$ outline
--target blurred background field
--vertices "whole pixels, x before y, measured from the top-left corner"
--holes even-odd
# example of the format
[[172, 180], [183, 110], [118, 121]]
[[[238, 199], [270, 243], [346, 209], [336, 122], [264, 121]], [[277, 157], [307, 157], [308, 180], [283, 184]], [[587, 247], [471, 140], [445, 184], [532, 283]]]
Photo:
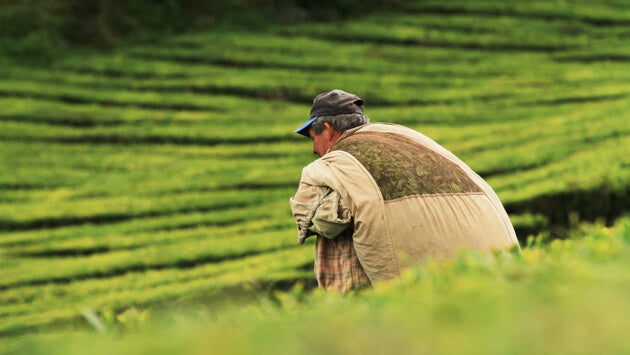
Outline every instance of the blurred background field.
[[[0, 274], [0, 341], [5, 349], [18, 349], [25, 339], [91, 328], [81, 310], [89, 309], [102, 318], [106, 312], [122, 314], [130, 309], [163, 309], [179, 302], [209, 304], [240, 298], [244, 304], [302, 281], [307, 289], [313, 285], [314, 245], [298, 246], [288, 203], [304, 166], [314, 159], [309, 141], [291, 133], [307, 116], [313, 96], [337, 87], [360, 95], [373, 122], [400, 123], [421, 131], [463, 159], [490, 183], [506, 206], [523, 246], [532, 234], [551, 240], [592, 234], [575, 232], [581, 222], [599, 222], [598, 235], [629, 211], [630, 165], [630, 7], [623, 1], [535, 1], [519, 4], [508, 1], [401, 1], [343, 2], [318, 6], [297, 2], [198, 2], [104, 1], [90, 5], [62, 0], [45, 2], [0, 3]], [[627, 247], [603, 237], [601, 244], [586, 242], [574, 250], [592, 250], [578, 262], [607, 274], [618, 287], [627, 277]], [[537, 264], [521, 260], [518, 269], [534, 278], [562, 279], [565, 268], [537, 273]], [[621, 312], [628, 312], [627, 297], [616, 287], [601, 298], [621, 304]], [[394, 306], [411, 300], [366, 292], [364, 308], [370, 310], [370, 300], [391, 297]], [[602, 267], [593, 248], [617, 250]], [[418, 293], [425, 286], [419, 277], [412, 286], [393, 286]], [[512, 290], [533, 296], [516, 276]], [[328, 298], [314, 296], [314, 307], [321, 310]], [[563, 264], [565, 252], [550, 256], [553, 263]], [[525, 255], [548, 252], [549, 245], [542, 245]], [[532, 301], [530, 307], [547, 307], [543, 301]], [[621, 221], [615, 235], [626, 235]], [[503, 263], [488, 267], [501, 273]], [[580, 280], [566, 287], [577, 291]], [[595, 284], [596, 276], [589, 273], [587, 279]], [[568, 305], [559, 318], [571, 313]]]

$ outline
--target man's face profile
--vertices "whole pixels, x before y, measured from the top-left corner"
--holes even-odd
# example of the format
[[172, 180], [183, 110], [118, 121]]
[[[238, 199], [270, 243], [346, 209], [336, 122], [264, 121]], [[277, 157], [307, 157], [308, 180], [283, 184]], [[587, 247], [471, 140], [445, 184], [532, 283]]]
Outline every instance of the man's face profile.
[[321, 157], [325, 154], [329, 147], [328, 142], [326, 138], [326, 129], [322, 132], [317, 135], [313, 129], [309, 129], [309, 134], [313, 142], [313, 154], [316, 154]]
[[329, 123], [324, 123], [322, 132], [320, 134], [316, 134], [312, 128], [309, 129], [309, 135], [313, 141], [313, 153], [319, 155], [320, 157], [326, 154], [326, 153], [336, 142], [340, 137], [341, 133], [336, 131]]

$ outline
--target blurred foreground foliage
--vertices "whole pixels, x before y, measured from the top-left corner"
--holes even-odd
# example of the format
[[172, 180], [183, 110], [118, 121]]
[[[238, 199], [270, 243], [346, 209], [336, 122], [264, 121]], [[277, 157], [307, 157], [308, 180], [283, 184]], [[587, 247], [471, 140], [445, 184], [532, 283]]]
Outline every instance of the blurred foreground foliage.
[[23, 343], [21, 349], [26, 353], [84, 353], [88, 345], [93, 353], [135, 354], [140, 353], [205, 353], [209, 351], [221, 353], [389, 353], [623, 353], [630, 350], [630, 341], [626, 335], [630, 320], [630, 276], [626, 271], [630, 265], [630, 218], [624, 217], [611, 228], [599, 224], [582, 225], [569, 239], [543, 243], [540, 236], [532, 239], [520, 254], [505, 252], [490, 256], [464, 251], [454, 260], [427, 260], [421, 265], [412, 268], [399, 280], [351, 295], [321, 292], [307, 293], [298, 287], [288, 292], [278, 292], [246, 307], [200, 304], [183, 311], [162, 314], [131, 308], [116, 316], [108, 311], [100, 312], [105, 329], [100, 335], [83, 331], [58, 335], [41, 335]]

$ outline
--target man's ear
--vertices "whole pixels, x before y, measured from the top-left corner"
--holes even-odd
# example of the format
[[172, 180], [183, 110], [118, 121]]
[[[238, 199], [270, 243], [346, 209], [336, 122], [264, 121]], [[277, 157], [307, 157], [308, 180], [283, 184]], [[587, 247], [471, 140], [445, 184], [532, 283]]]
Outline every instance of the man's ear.
[[322, 125], [324, 125], [324, 129], [323, 133], [325, 133], [327, 138], [330, 139], [332, 139], [332, 137], [334, 134], [334, 130], [332, 126], [328, 123], [327, 122]]

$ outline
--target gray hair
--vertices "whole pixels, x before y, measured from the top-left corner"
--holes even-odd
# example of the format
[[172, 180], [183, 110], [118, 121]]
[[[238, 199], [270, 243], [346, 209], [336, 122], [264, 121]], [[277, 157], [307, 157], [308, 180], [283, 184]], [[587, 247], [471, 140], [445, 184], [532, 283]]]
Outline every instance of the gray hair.
[[324, 129], [324, 123], [328, 123], [337, 131], [342, 133], [350, 129], [369, 123], [369, 116], [361, 113], [352, 113], [348, 114], [343, 114], [331, 116], [322, 116], [317, 118], [312, 124], [310, 128], [317, 134], [321, 134]]

